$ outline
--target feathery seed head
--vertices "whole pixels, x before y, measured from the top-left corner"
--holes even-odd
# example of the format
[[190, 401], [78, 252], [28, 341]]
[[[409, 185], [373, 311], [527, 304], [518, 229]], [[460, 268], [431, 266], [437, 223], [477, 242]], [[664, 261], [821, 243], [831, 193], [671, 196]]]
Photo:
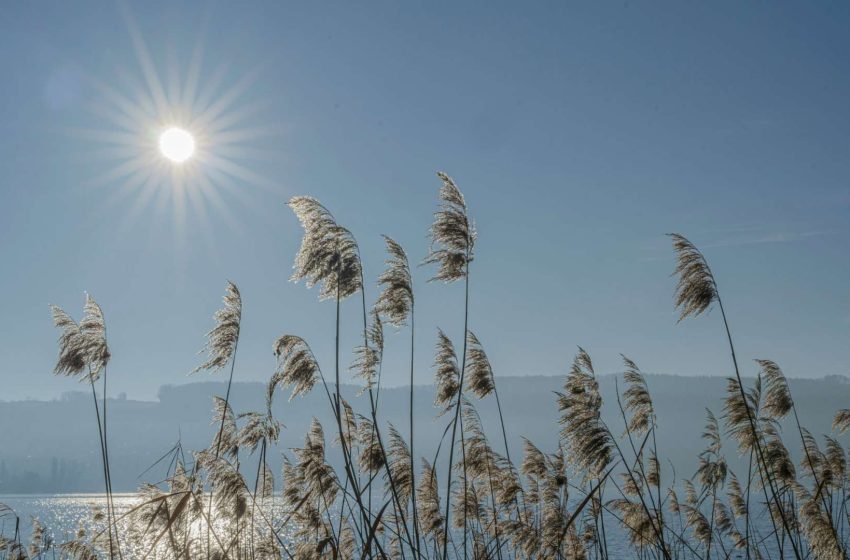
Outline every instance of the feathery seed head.
[[727, 488], [727, 494], [732, 512], [736, 518], [744, 518], [748, 513], [747, 501], [744, 495], [742, 487], [738, 479], [731, 471], [729, 474], [730, 479]]
[[366, 335], [368, 344], [358, 346], [355, 350], [355, 358], [349, 369], [355, 371], [354, 375], [364, 381], [364, 386], [360, 393], [373, 389], [381, 363], [384, 345], [383, 324], [377, 309], [373, 308], [371, 312], [371, 321]]
[[229, 362], [232, 357], [237, 345], [240, 331], [242, 304], [240, 292], [233, 282], [228, 281], [223, 299], [224, 306], [214, 314], [215, 326], [207, 335], [207, 342], [202, 352], [207, 351], [208, 360], [194, 369], [191, 373], [195, 373], [202, 370], [207, 370], [215, 372], [221, 369]]
[[754, 388], [750, 392], [745, 392], [746, 398], [742, 397], [740, 384], [736, 378], [730, 377], [727, 381], [727, 386], [723, 417], [729, 434], [738, 442], [739, 450], [742, 454], [754, 448], [754, 437], [750, 415], [757, 419], [760, 401], [760, 383], [758, 379]]
[[373, 423], [367, 418], [361, 416], [358, 428], [358, 439], [361, 445], [359, 460], [360, 471], [370, 473], [374, 473], [379, 471], [386, 463], [386, 458], [377, 437], [376, 431]]
[[826, 443], [826, 448], [823, 454], [823, 459], [820, 474], [818, 478], [819, 482], [826, 487], [833, 487], [837, 489], [841, 488], [845, 480], [846, 474], [846, 457], [843, 449], [840, 443], [834, 438], [828, 436], [824, 436]]
[[760, 376], [763, 381], [764, 387], [764, 401], [762, 405], [762, 412], [765, 416], [774, 420], [780, 420], [790, 411], [793, 406], [793, 402], [787, 380], [778, 365], [772, 361], [759, 359], [755, 361], [760, 365]]
[[834, 418], [832, 425], [832, 429], [838, 433], [841, 434], [847, 431], [848, 428], [850, 428], [850, 409], [842, 409], [837, 412]]
[[528, 439], [523, 438], [524, 444], [524, 456], [520, 468], [521, 472], [526, 476], [538, 479], [542, 479], [548, 471], [546, 457], [544, 453]]
[[52, 304], [51, 309], [55, 326], [61, 330], [59, 341], [59, 356], [53, 372], [58, 375], [82, 376], [82, 380], [92, 382], [98, 380], [102, 371], [106, 367], [111, 355], [107, 344], [105, 323], [103, 313], [100, 307], [90, 295], [86, 294], [83, 318], [78, 325], [64, 310]]
[[407, 256], [402, 246], [385, 234], [384, 238], [389, 256], [386, 262], [387, 267], [378, 279], [378, 283], [382, 289], [375, 306], [381, 315], [386, 317], [389, 323], [396, 327], [401, 327], [405, 325], [413, 307], [414, 299], [411, 274]]
[[435, 401], [435, 405], [442, 408], [441, 415], [448, 411], [460, 388], [460, 372], [454, 347], [450, 339], [444, 334], [442, 330], [438, 329], [437, 351], [434, 364], [437, 387], [437, 393]]
[[476, 335], [471, 331], [467, 331], [467, 389], [479, 398], [483, 398], [493, 392], [495, 385], [493, 372], [490, 362], [482, 345]]
[[355, 293], [362, 288], [362, 270], [357, 243], [349, 230], [337, 224], [332, 214], [317, 200], [311, 197], [299, 196], [291, 199], [288, 204], [299, 220], [305, 233], [293, 266], [294, 270], [291, 280], [295, 282], [304, 280], [308, 288], [321, 283], [319, 294], [320, 300], [339, 298], [343, 299]]
[[580, 348], [565, 382], [563, 393], [558, 393], [558, 404], [561, 415], [559, 422], [561, 426], [561, 437], [565, 439], [571, 448], [571, 460], [578, 469], [584, 472], [586, 477], [595, 477], [602, 474], [612, 457], [612, 440], [610, 432], [601, 419], [602, 400], [590, 357], [581, 347]]
[[87, 293], [84, 308], [84, 314], [79, 326], [81, 331], [88, 341], [88, 347], [89, 365], [92, 371], [99, 374], [102, 369], [105, 368], [111, 356], [106, 340], [106, 327], [104, 315], [102, 309], [92, 297]]
[[241, 446], [248, 448], [249, 454], [253, 454], [263, 440], [271, 444], [275, 443], [279, 440], [281, 424], [265, 413], [255, 412], [246, 412], [237, 417], [245, 423], [239, 431], [238, 439]]
[[320, 373], [318, 364], [308, 344], [300, 337], [293, 335], [284, 335], [275, 342], [273, 350], [278, 360], [278, 368], [272, 379], [272, 383], [275, 387], [279, 382], [292, 389], [290, 400], [296, 396], [305, 394], [311, 390], [315, 384]]
[[439, 267], [438, 272], [431, 280], [450, 282], [465, 278], [468, 265], [473, 259], [473, 249], [477, 234], [474, 226], [468, 218], [465, 200], [452, 178], [441, 172], [437, 173], [443, 184], [440, 190], [440, 207], [434, 215], [434, 221], [429, 232], [431, 243], [430, 251], [423, 264], [437, 263]]
[[402, 505], [406, 504], [414, 492], [411, 468], [411, 462], [412, 460], [409, 447], [402, 436], [394, 426], [390, 423], [389, 428], [389, 445], [388, 460], [393, 482], [399, 501]]
[[240, 445], [235, 415], [229, 403], [219, 396], [214, 396], [213, 418], [211, 424], [222, 428], [217, 432], [209, 450], [218, 450], [219, 455], [234, 458], [238, 455], [239, 443]]
[[655, 424], [655, 417], [653, 404], [644, 375], [633, 361], [626, 357], [622, 356], [626, 368], [624, 379], [629, 385], [624, 394], [626, 401], [625, 409], [633, 414], [628, 425], [630, 431], [637, 434], [643, 434]]
[[715, 280], [708, 264], [701, 252], [687, 239], [678, 234], [669, 234], [673, 241], [673, 247], [677, 258], [677, 262], [674, 274], [679, 276], [675, 298], [675, 307], [680, 310], [679, 322], [689, 316], [697, 316], [708, 310], [717, 298], [717, 292]]
[[422, 472], [417, 491], [417, 505], [419, 509], [418, 515], [420, 520], [422, 533], [430, 535], [439, 542], [445, 529], [445, 523], [441, 512], [437, 476], [436, 471], [427, 460], [422, 459]]

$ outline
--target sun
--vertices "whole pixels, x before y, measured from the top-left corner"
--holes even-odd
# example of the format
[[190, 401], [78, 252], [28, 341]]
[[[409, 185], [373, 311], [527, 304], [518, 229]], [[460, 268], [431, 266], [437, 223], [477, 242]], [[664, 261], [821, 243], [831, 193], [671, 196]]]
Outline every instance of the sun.
[[136, 63], [123, 65], [108, 77], [85, 75], [93, 95], [90, 106], [91, 122], [71, 129], [82, 142], [81, 157], [96, 170], [85, 186], [97, 189], [104, 204], [123, 209], [123, 218], [112, 236], [121, 240], [136, 228], [149, 228], [154, 217], [173, 231], [175, 251], [187, 251], [189, 236], [199, 233], [212, 255], [218, 250], [215, 238], [223, 228], [230, 233], [243, 231], [234, 209], [254, 204], [260, 189], [271, 193], [279, 187], [265, 176], [271, 162], [278, 161], [279, 153], [271, 148], [271, 140], [279, 138], [283, 130], [270, 111], [271, 102], [254, 90], [254, 83], [262, 76], [261, 65], [253, 68], [233, 67], [217, 53], [209, 56], [204, 28], [198, 30], [193, 48], [179, 51], [169, 47], [158, 46], [165, 60], [158, 64], [126, 2], [119, 2]]
[[164, 156], [173, 162], [177, 163], [181, 163], [189, 159], [195, 153], [195, 140], [192, 134], [184, 129], [175, 126], [169, 128], [162, 133], [159, 138], [159, 149]]

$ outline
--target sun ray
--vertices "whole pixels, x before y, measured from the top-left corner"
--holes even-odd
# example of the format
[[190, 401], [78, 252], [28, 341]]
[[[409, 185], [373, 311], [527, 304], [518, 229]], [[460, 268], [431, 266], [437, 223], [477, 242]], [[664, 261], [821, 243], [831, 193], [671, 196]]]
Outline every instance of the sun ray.
[[190, 126], [193, 128], [202, 128], [206, 134], [216, 134], [217, 139], [221, 139], [223, 133], [227, 132], [240, 123], [249, 122], [253, 119], [259, 121], [259, 117], [269, 110], [268, 103], [258, 102], [247, 103], [240, 108], [231, 110], [212, 121], [203, 122], [199, 119], [195, 119]]
[[204, 55], [204, 37], [210, 21], [210, 17], [209, 4], [205, 9], [200, 28], [196, 36], [189, 63], [183, 88], [181, 92], [180, 105], [187, 107], [194, 107], [196, 100], [197, 92]]
[[[201, 196], [203, 201], [215, 207], [217, 218], [223, 221], [233, 233], [245, 234], [246, 232], [234, 215], [228, 204], [226, 204], [218, 189], [212, 188], [213, 184], [209, 177], [203, 177], [201, 181], [201, 185], [208, 188], [198, 191], [203, 193]], [[236, 197], [237, 202], [244, 204], [248, 204], [243, 198]]]
[[119, 239], [123, 240], [133, 231], [138, 224], [146, 210], [154, 203], [154, 198], [157, 194], [159, 190], [152, 184], [156, 179], [152, 176], [140, 177], [140, 182], [137, 188], [137, 194], [133, 198], [132, 202], [129, 209], [125, 214], [124, 218], [120, 223], [116, 234]]
[[220, 62], [214, 70], [209, 80], [205, 85], [193, 106], [193, 112], [197, 115], [202, 113], [209, 104], [213, 103], [217, 92], [222, 88], [225, 81], [230, 72], [230, 65], [225, 62]]
[[[198, 188], [187, 189], [187, 198], [193, 215], [196, 216], [196, 223], [207, 254], [210, 255], [218, 264], [220, 261], [220, 256], [216, 250], [214, 230], [209, 217], [208, 206], [204, 199], [202, 185], [198, 185]], [[229, 219], [225, 218], [226, 225], [230, 226]], [[237, 230], [233, 229], [234, 233]]]
[[211, 167], [220, 171], [237, 179], [241, 179], [249, 184], [269, 190], [274, 190], [276, 185], [260, 174], [253, 171], [247, 167], [225, 158], [211, 153], [205, 162]]
[[130, 35], [133, 45], [137, 60], [141, 67], [144, 78], [148, 88], [148, 91], [155, 102], [157, 110], [160, 114], [170, 116], [170, 109], [165, 92], [146, 44], [135, 20], [126, 2], [121, 1], [119, 5]]
[[113, 87], [99, 81], [95, 81], [93, 85], [97, 89], [101, 96], [99, 101], [105, 100], [106, 103], [97, 103], [92, 105], [92, 111], [111, 120], [116, 124], [130, 128], [139, 122], [143, 122], [151, 117], [152, 113], [145, 111], [143, 107], [120, 93]]
[[[265, 147], [271, 138], [282, 134], [282, 127], [268, 122], [270, 104], [249, 95], [261, 74], [262, 65], [231, 75], [231, 65], [218, 59], [207, 69], [206, 43], [202, 32], [195, 35], [187, 60], [182, 60], [174, 44], [158, 48], [164, 64], [158, 67], [154, 55], [127, 3], [121, 2], [120, 7], [136, 62], [135, 66], [117, 68], [115, 77], [87, 77], [96, 97], [90, 105], [90, 113], [100, 120], [100, 125], [71, 129], [71, 135], [92, 145], [86, 150], [87, 157], [103, 166], [83, 186], [102, 191], [100, 199], [110, 212], [121, 211], [123, 217], [114, 234], [118, 239], [138, 228], [147, 228], [152, 236], [166, 220], [175, 238], [170, 251], [183, 252], [187, 239], [201, 232], [206, 250], [215, 251], [214, 231], [223, 228], [229, 233], [245, 235], [234, 210], [240, 207], [255, 215], [265, 209], [251, 194], [261, 191], [273, 191], [280, 188], [248, 162], [280, 160], [280, 154]], [[201, 28], [208, 28], [208, 14]]]
[[180, 69], [175, 48], [172, 43], [166, 50], [166, 74], [167, 78], [165, 86], [168, 103], [169, 107], [178, 109], [182, 108], [181, 99], [181, 89]]
[[208, 123], [213, 123], [238, 99], [243, 96], [255, 81], [260, 71], [256, 69], [246, 74], [207, 107], [201, 110], [197, 121], [200, 126], [204, 126]]

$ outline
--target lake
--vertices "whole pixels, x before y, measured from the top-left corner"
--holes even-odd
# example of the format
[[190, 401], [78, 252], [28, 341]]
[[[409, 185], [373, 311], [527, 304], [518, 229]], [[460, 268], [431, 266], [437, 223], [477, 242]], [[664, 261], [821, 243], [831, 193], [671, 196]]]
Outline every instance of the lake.
[[[63, 542], [72, 538], [78, 527], [82, 526], [89, 532], [93, 529], [92, 512], [95, 507], [106, 510], [106, 500], [104, 494], [85, 494], [0, 495], [0, 503], [7, 505], [15, 511], [21, 520], [20, 530], [26, 542], [32, 529], [31, 518], [36, 517], [46, 528], [48, 533], [53, 535], [56, 542]], [[608, 527], [609, 549], [610, 557], [618, 557], [622, 554], [628, 555], [632, 552], [626, 543], [627, 537], [613, 519]], [[138, 495], [129, 493], [123, 494], [114, 494], [114, 504], [118, 516], [129, 511], [138, 500]], [[10, 535], [14, 530], [14, 518], [0, 516], [0, 534]], [[767, 519], [753, 519], [766, 530]], [[276, 506], [272, 506], [276, 513], [281, 513], [279, 496]], [[769, 550], [774, 548], [768, 541], [767, 545]], [[287, 541], [286, 535], [281, 535]], [[282, 533], [289, 532], [283, 529]]]
[[[58, 542], [67, 541], [81, 524], [89, 531], [92, 527], [92, 512], [95, 507], [106, 510], [106, 497], [102, 494], [46, 494], [42, 495], [0, 495], [0, 502], [12, 508], [20, 519], [20, 530], [26, 537], [32, 529], [31, 519], [35, 517], [42, 523]], [[137, 498], [135, 494], [114, 494], [113, 500], [118, 516], [128, 511]], [[0, 534], [7, 534], [14, 529], [14, 520], [7, 517], [0, 518]]]

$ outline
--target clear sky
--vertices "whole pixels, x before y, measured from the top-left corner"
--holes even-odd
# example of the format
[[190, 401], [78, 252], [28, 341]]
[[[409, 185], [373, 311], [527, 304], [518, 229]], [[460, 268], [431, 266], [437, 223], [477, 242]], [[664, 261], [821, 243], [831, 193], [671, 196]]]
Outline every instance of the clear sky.
[[[844, 2], [583, 2], [337, 2], [199, 3], [167, 1], [122, 5], [108, 2], [16, 2], [6, 6], [0, 24], [0, 287], [4, 296], [0, 342], [0, 399], [49, 398], [80, 386], [51, 374], [57, 348], [47, 304], [59, 304], [78, 316], [87, 290], [106, 311], [113, 357], [110, 390], [150, 399], [162, 383], [186, 383], [229, 278], [244, 292], [244, 321], [235, 379], [265, 381], [274, 369], [271, 343], [284, 332], [305, 336], [327, 371], [332, 371], [333, 305], [287, 280], [302, 232], [284, 202], [296, 193], [317, 196], [358, 237], [371, 280], [382, 271], [382, 232], [397, 238], [416, 262], [427, 253], [426, 233], [439, 189], [438, 168], [456, 177], [481, 233], [473, 269], [470, 324], [489, 352], [498, 375], [564, 373], [578, 344], [590, 351], [601, 373], [617, 371], [621, 351], [649, 372], [724, 375], [731, 373], [718, 312], [678, 325], [672, 307], [672, 255], [664, 232], [679, 231], [703, 248], [717, 275], [746, 372], [755, 371], [750, 358], [774, 358], [792, 377], [850, 373], [850, 137], [850, 5]], [[437, 325], [460, 343], [462, 313], [461, 287], [425, 283], [431, 270], [417, 268], [417, 382], [428, 382]], [[155, 153], [158, 127], [202, 117], [213, 124], [193, 168], [179, 180]], [[388, 334], [386, 382], [404, 383], [407, 336]], [[344, 304], [346, 349], [357, 344], [358, 302]]]

